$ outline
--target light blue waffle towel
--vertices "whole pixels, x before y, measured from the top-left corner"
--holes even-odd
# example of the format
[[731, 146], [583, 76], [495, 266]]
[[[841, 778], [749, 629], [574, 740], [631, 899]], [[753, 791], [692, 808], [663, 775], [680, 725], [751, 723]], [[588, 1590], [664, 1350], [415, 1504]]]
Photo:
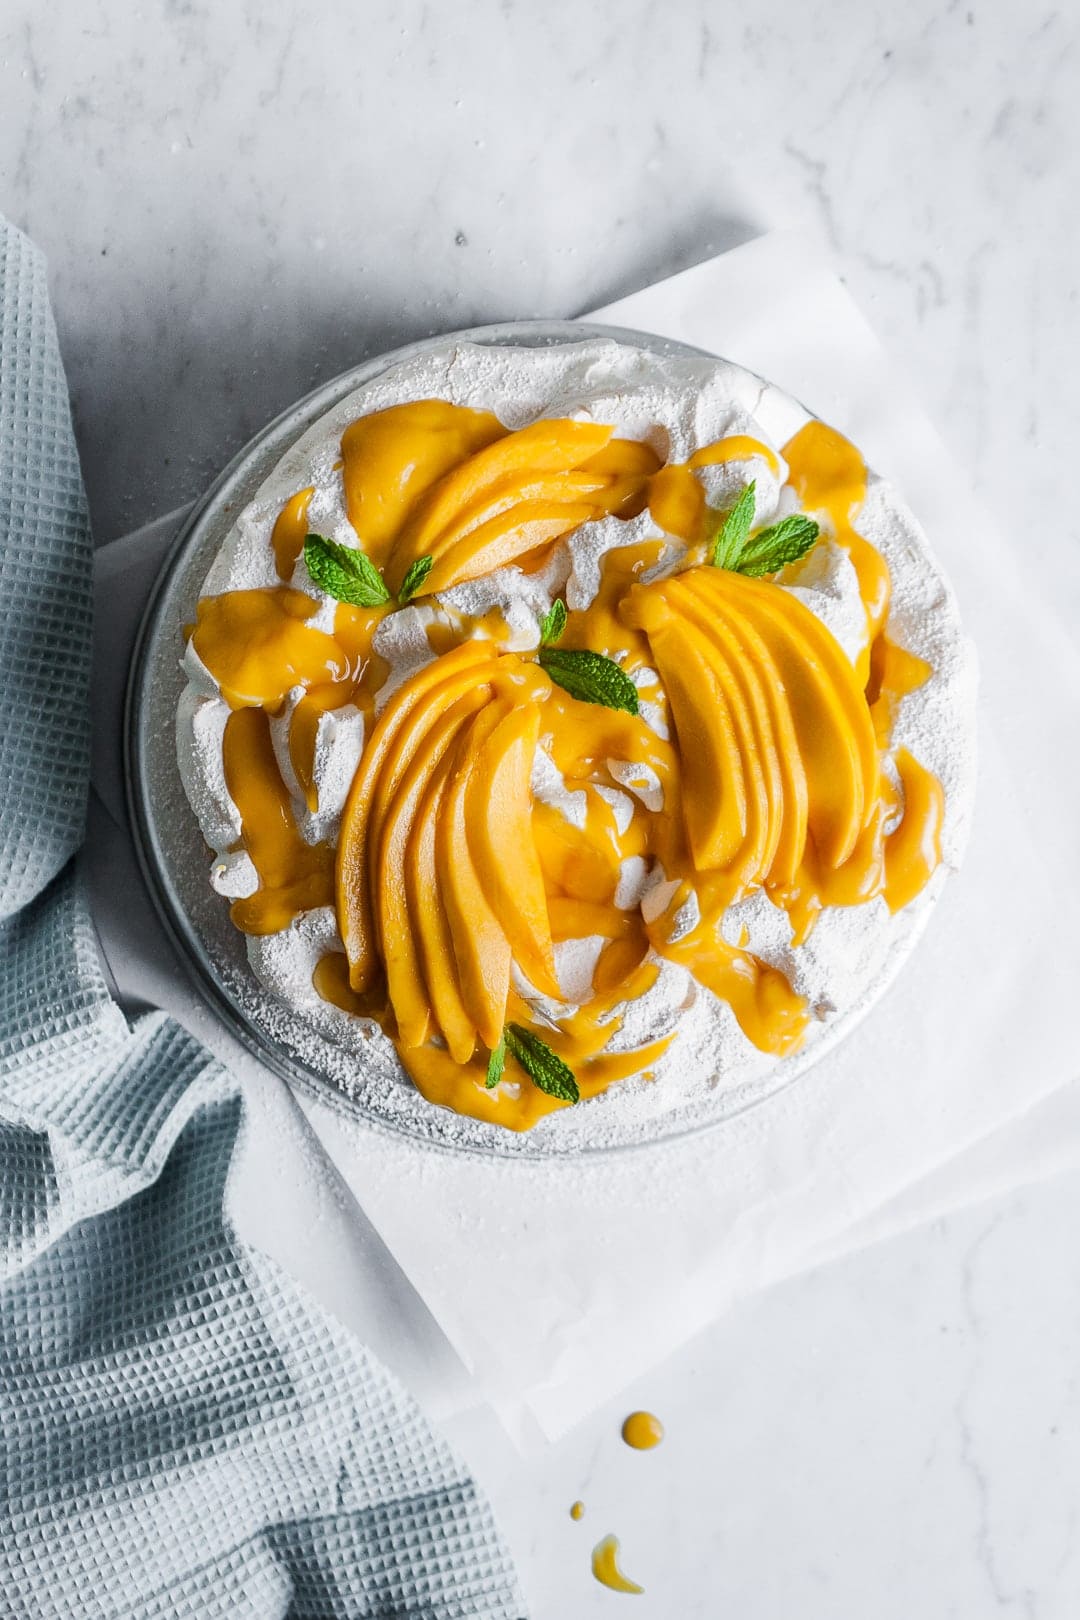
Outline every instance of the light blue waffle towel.
[[84, 1620], [106, 1617], [497, 1617], [512, 1620], [525, 1613], [508, 1557], [476, 1485], [389, 1372], [271, 1262], [235, 1239], [223, 1210], [224, 1187], [241, 1120], [240, 1090], [228, 1073], [171, 1020], [157, 1013], [129, 1022], [109, 997], [72, 858], [82, 838], [88, 776], [91, 556], [86, 509], [41, 255], [21, 234], [0, 219], [0, 1616]]

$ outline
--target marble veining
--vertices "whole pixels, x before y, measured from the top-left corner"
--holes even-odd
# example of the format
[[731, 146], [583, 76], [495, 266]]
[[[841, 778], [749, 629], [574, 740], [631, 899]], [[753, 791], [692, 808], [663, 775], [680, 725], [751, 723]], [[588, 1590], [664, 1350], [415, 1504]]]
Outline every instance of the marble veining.
[[483, 1], [464, 12], [414, 1], [356, 9], [337, 0], [301, 26], [293, 8], [213, 8], [201, 0], [130, 7], [103, 0], [54, 16], [15, 0], [1, 25], [0, 156], [3, 208], [47, 246], [97, 532], [103, 541], [191, 497], [266, 417], [330, 374], [398, 340], [475, 321], [578, 313], [771, 226], [812, 224], [828, 237], [881, 336], [908, 361], [931, 408], [991, 504], [1025, 519], [1036, 556], [1064, 501], [1070, 386], [1059, 359], [1077, 333], [1079, 147], [1075, 103], [1077, 13], [1063, 6], [920, 0], [901, 8], [839, 0], [824, 12], [776, 0], [742, 13], [707, 0], [676, 0], [659, 27], [654, 8], [636, 0], [615, 10], [556, 0], [541, 9]]
[[[613, 1600], [592, 1581], [588, 1561], [592, 1544], [610, 1530], [621, 1537], [624, 1568], [647, 1589], [632, 1611], [648, 1620], [867, 1620], [989, 1620], [990, 1616], [1073, 1620], [1080, 1595], [1080, 1541], [1073, 1484], [1080, 1466], [1080, 1389], [1074, 1368], [1080, 1292], [1068, 1244], [1060, 1240], [1080, 1211], [1080, 1179], [1073, 1175], [1003, 1198], [865, 1251], [747, 1302], [526, 1471], [490, 1422], [470, 1416], [451, 1425], [452, 1439], [470, 1456], [497, 1501], [539, 1620], [607, 1614]], [[653, 1452], [633, 1453], [619, 1439], [620, 1420], [637, 1403], [659, 1412], [666, 1440]], [[579, 1496], [587, 1506], [579, 1524], [567, 1512]]]

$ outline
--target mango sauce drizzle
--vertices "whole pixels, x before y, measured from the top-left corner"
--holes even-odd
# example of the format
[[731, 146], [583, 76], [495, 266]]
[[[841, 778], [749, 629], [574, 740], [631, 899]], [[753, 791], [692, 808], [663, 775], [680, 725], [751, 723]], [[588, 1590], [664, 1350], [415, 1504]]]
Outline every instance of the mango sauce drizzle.
[[[666, 957], [729, 1005], [749, 1041], [780, 1058], [800, 1047], [810, 1013], [784, 975], [722, 932], [727, 907], [758, 887], [790, 917], [794, 943], [804, 941], [824, 905], [854, 906], [880, 895], [896, 911], [920, 893], [940, 861], [944, 797], [938, 779], [890, 740], [898, 704], [933, 672], [886, 636], [891, 583], [885, 559], [855, 528], [868, 477], [859, 451], [825, 424], [809, 422], [781, 452], [800, 504], [852, 558], [866, 615], [866, 638], [853, 664], [821, 622], [790, 591], [704, 563], [715, 518], [697, 471], [728, 462], [783, 469], [775, 450], [745, 435], [729, 435], [676, 465], [600, 423], [547, 419], [510, 433], [493, 414], [429, 399], [368, 414], [343, 432], [340, 465], [347, 515], [393, 594], [416, 559], [432, 557], [426, 597], [504, 566], [541, 567], [555, 544], [585, 522], [649, 512], [658, 533], [604, 554], [598, 593], [588, 609], [569, 613], [560, 645], [612, 657], [636, 681], [643, 712], [636, 715], [573, 699], [527, 654], [508, 653], [499, 612], [475, 620], [444, 608], [427, 628], [434, 658], [380, 701], [388, 670], [371, 645], [381, 619], [397, 607], [336, 607], [332, 631], [313, 626], [320, 601], [294, 585], [313, 489], [300, 489], [283, 504], [269, 540], [280, 585], [202, 598], [190, 637], [232, 711], [223, 739], [226, 780], [260, 887], [231, 906], [234, 923], [248, 933], [278, 932], [311, 906], [335, 906], [343, 948], [322, 958], [312, 980], [323, 998], [355, 1016], [378, 1018], [424, 1097], [456, 1111], [522, 1131], [567, 1102], [542, 1090], [510, 1062], [497, 1086], [486, 1086], [488, 1056], [508, 1021], [528, 1025], [572, 1068], [585, 1098], [630, 1075], [648, 1074], [675, 1036], [672, 1030], [643, 1049], [611, 1051], [623, 1007], [650, 989]], [[319, 809], [314, 758], [322, 717], [351, 703], [365, 716], [365, 743], [334, 844], [305, 842], [271, 742], [269, 719], [288, 713], [288, 757], [308, 811]], [[588, 936], [601, 942], [588, 1001], [567, 1008], [556, 972], [556, 946]], [[658, 914], [615, 903], [621, 876], [631, 858], [662, 865], [669, 898]], [[572, 820], [532, 794], [533, 767], [543, 747], [581, 810]]]

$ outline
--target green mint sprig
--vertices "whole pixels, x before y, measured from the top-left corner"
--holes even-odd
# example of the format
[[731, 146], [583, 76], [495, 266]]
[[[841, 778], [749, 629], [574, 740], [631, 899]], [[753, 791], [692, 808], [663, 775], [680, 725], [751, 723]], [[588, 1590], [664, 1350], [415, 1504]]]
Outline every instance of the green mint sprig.
[[785, 566], [801, 559], [814, 545], [820, 533], [819, 523], [801, 514], [793, 514], [752, 536], [747, 542], [739, 558], [737, 566], [740, 573], [752, 577], [775, 573]]
[[564, 649], [551, 646], [541, 646], [537, 661], [554, 682], [577, 700], [599, 704], [637, 716], [639, 710], [637, 691], [632, 681], [614, 660], [588, 649]]
[[495, 1089], [502, 1077], [507, 1049], [505, 1033], [490, 1054], [485, 1082], [486, 1089]]
[[572, 1071], [543, 1040], [531, 1030], [519, 1024], [508, 1024], [503, 1039], [507, 1050], [526, 1072], [540, 1090], [563, 1101], [576, 1104], [580, 1097], [579, 1087]]
[[723, 521], [716, 535], [710, 560], [713, 566], [729, 569], [734, 568], [740, 554], [747, 541], [755, 512], [756, 490], [756, 481], [751, 481], [741, 492], [733, 507], [724, 516]]
[[401, 606], [406, 605], [424, 584], [433, 567], [433, 557], [428, 554], [415, 560], [407, 571], [398, 594], [398, 601]]
[[755, 509], [755, 481], [751, 481], [742, 491], [734, 505], [725, 515], [715, 538], [710, 558], [712, 565], [751, 577], [775, 573], [788, 564], [799, 560], [810, 550], [821, 532], [818, 523], [802, 514], [794, 514], [752, 535], [751, 531]]
[[548, 611], [541, 618], [539, 622], [541, 646], [551, 645], [559, 641], [565, 629], [568, 615], [566, 604], [562, 599], [557, 598], [552, 603]]
[[309, 533], [305, 539], [303, 555], [308, 572], [315, 584], [334, 599], [363, 608], [378, 607], [390, 601], [390, 594], [379, 572], [365, 553], [318, 534]]

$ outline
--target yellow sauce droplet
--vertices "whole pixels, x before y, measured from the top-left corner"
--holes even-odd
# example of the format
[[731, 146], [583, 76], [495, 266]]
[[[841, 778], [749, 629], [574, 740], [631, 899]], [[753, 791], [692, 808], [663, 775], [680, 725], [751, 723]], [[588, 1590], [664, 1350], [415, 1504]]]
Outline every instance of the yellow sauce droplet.
[[585, 1511], [585, 1505], [581, 1500], [577, 1500], [572, 1505], [570, 1509], [570, 1517], [575, 1521], [579, 1521], [583, 1518]]
[[614, 1535], [608, 1535], [595, 1545], [592, 1554], [592, 1572], [597, 1581], [614, 1591], [636, 1594], [643, 1594], [644, 1588], [627, 1578], [618, 1567], [619, 1542]]
[[645, 1411], [636, 1411], [627, 1417], [622, 1426], [621, 1433], [623, 1441], [633, 1449], [644, 1450], [651, 1449], [656, 1446], [663, 1440], [665, 1431], [662, 1423], [655, 1415]]

